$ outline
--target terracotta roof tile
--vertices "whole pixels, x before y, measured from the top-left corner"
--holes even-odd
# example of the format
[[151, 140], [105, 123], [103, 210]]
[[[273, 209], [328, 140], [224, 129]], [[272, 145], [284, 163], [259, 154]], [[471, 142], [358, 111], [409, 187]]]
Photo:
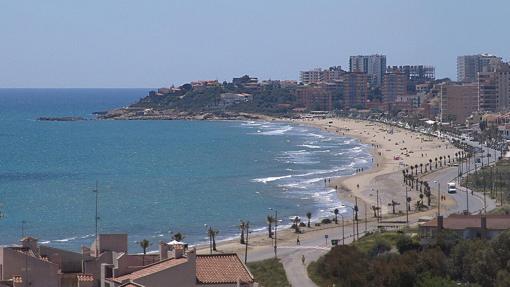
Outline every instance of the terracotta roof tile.
[[236, 283], [239, 281], [242, 283], [250, 283], [254, 281], [251, 273], [247, 269], [236, 254], [223, 254], [219, 255], [196, 255], [196, 275], [198, 283], [207, 284], [217, 284]]
[[121, 283], [127, 280], [135, 280], [161, 271], [170, 268], [187, 262], [189, 260], [186, 258], [181, 258], [177, 259], [171, 258], [170, 259], [164, 260], [147, 266], [137, 271], [121, 276], [112, 279], [113, 281]]
[[136, 283], [130, 282], [123, 284], [118, 287], [143, 287], [145, 286]]
[[92, 274], [78, 274], [77, 277], [78, 281], [83, 282], [90, 282], [94, 281], [94, 278]]

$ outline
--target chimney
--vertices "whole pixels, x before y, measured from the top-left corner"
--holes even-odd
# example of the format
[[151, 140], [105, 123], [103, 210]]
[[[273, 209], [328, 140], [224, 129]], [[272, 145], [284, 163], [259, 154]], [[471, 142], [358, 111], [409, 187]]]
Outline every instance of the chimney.
[[182, 258], [184, 255], [185, 250], [183, 245], [176, 244], [178, 245], [174, 245], [173, 252], [174, 250], [174, 258], [177, 259]]
[[82, 246], [81, 248], [81, 252], [84, 257], [89, 257], [91, 254], [91, 249], [85, 246]]
[[439, 215], [437, 218], [437, 225], [438, 231], [441, 231], [444, 227], [444, 221], [443, 216]]
[[25, 237], [21, 239], [22, 246], [23, 248], [27, 248], [31, 250], [35, 253], [37, 254], [38, 252], [37, 239], [30, 237]]
[[482, 215], [481, 218], [481, 237], [482, 239], [486, 239], [487, 237], [487, 219], [485, 215]]
[[113, 268], [114, 268], [113, 264], [102, 263], [100, 269], [101, 267], [100, 273], [101, 271], [100, 277], [101, 275], [100, 283], [101, 281], [100, 286], [102, 287], [106, 287], [109, 285], [106, 285], [106, 279], [108, 278], [112, 278], [113, 276]]
[[159, 247], [160, 260], [164, 260], [168, 258], [169, 247], [168, 244], [162, 241], [161, 240]]

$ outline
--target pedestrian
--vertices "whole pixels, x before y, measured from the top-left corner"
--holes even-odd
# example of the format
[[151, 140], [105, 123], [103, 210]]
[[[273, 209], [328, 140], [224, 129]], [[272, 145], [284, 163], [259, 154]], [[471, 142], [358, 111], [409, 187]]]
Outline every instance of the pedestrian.
[[299, 245], [300, 245], [300, 241], [299, 236], [298, 234], [296, 241], [296, 244]]
[[305, 265], [305, 257], [303, 253], [301, 260], [303, 265]]

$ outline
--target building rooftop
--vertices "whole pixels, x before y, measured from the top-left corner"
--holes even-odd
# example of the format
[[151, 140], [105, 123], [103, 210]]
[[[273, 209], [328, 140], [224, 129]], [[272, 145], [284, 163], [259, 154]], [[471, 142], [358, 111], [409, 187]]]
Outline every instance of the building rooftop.
[[[461, 230], [469, 228], [481, 228], [481, 215], [455, 215], [455, 214], [443, 219], [443, 228], [453, 230]], [[487, 229], [494, 230], [503, 230], [510, 229], [510, 215], [486, 215], [487, 221]], [[437, 227], [437, 218], [429, 221], [422, 224], [421, 226], [426, 227]]]
[[152, 264], [148, 265], [142, 269], [125, 275], [110, 279], [114, 281], [121, 283], [127, 280], [134, 280], [156, 273], [175, 266], [188, 262], [188, 258], [179, 258], [177, 259], [171, 258]]
[[253, 276], [247, 269], [236, 254], [222, 254], [218, 255], [197, 255], [196, 260], [196, 273], [197, 281], [202, 284], [220, 284], [235, 283], [239, 282], [244, 283], [249, 283], [254, 282]]

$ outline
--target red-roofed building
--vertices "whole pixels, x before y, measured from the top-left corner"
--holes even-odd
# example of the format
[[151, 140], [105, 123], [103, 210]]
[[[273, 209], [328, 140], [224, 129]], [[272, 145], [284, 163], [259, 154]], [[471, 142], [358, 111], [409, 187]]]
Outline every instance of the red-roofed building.
[[[165, 287], [178, 286], [180, 287], [193, 286], [239, 287], [244, 286], [249, 287], [256, 286], [252, 275], [236, 254], [196, 255], [194, 248], [182, 254], [181, 246], [175, 246], [174, 249], [173, 257], [165, 259], [167, 248], [160, 248], [161, 256], [162, 260], [158, 262], [129, 273], [118, 273], [122, 266], [117, 266], [112, 270], [113, 276], [109, 278], [104, 278], [104, 284], [108, 287], [136, 286], [145, 287]], [[167, 244], [162, 243], [163, 247]]]
[[196, 260], [196, 270], [197, 286], [207, 286], [211, 285], [218, 286], [253, 286], [254, 282], [254, 277], [249, 271], [236, 254], [217, 254], [213, 255], [197, 255]]
[[484, 238], [490, 239], [495, 237], [504, 231], [510, 229], [510, 215], [465, 215], [453, 214], [446, 218], [439, 216], [439, 217], [424, 223], [419, 226], [420, 233], [423, 238], [434, 238], [439, 230], [446, 230], [458, 233], [460, 237], [465, 239]]

